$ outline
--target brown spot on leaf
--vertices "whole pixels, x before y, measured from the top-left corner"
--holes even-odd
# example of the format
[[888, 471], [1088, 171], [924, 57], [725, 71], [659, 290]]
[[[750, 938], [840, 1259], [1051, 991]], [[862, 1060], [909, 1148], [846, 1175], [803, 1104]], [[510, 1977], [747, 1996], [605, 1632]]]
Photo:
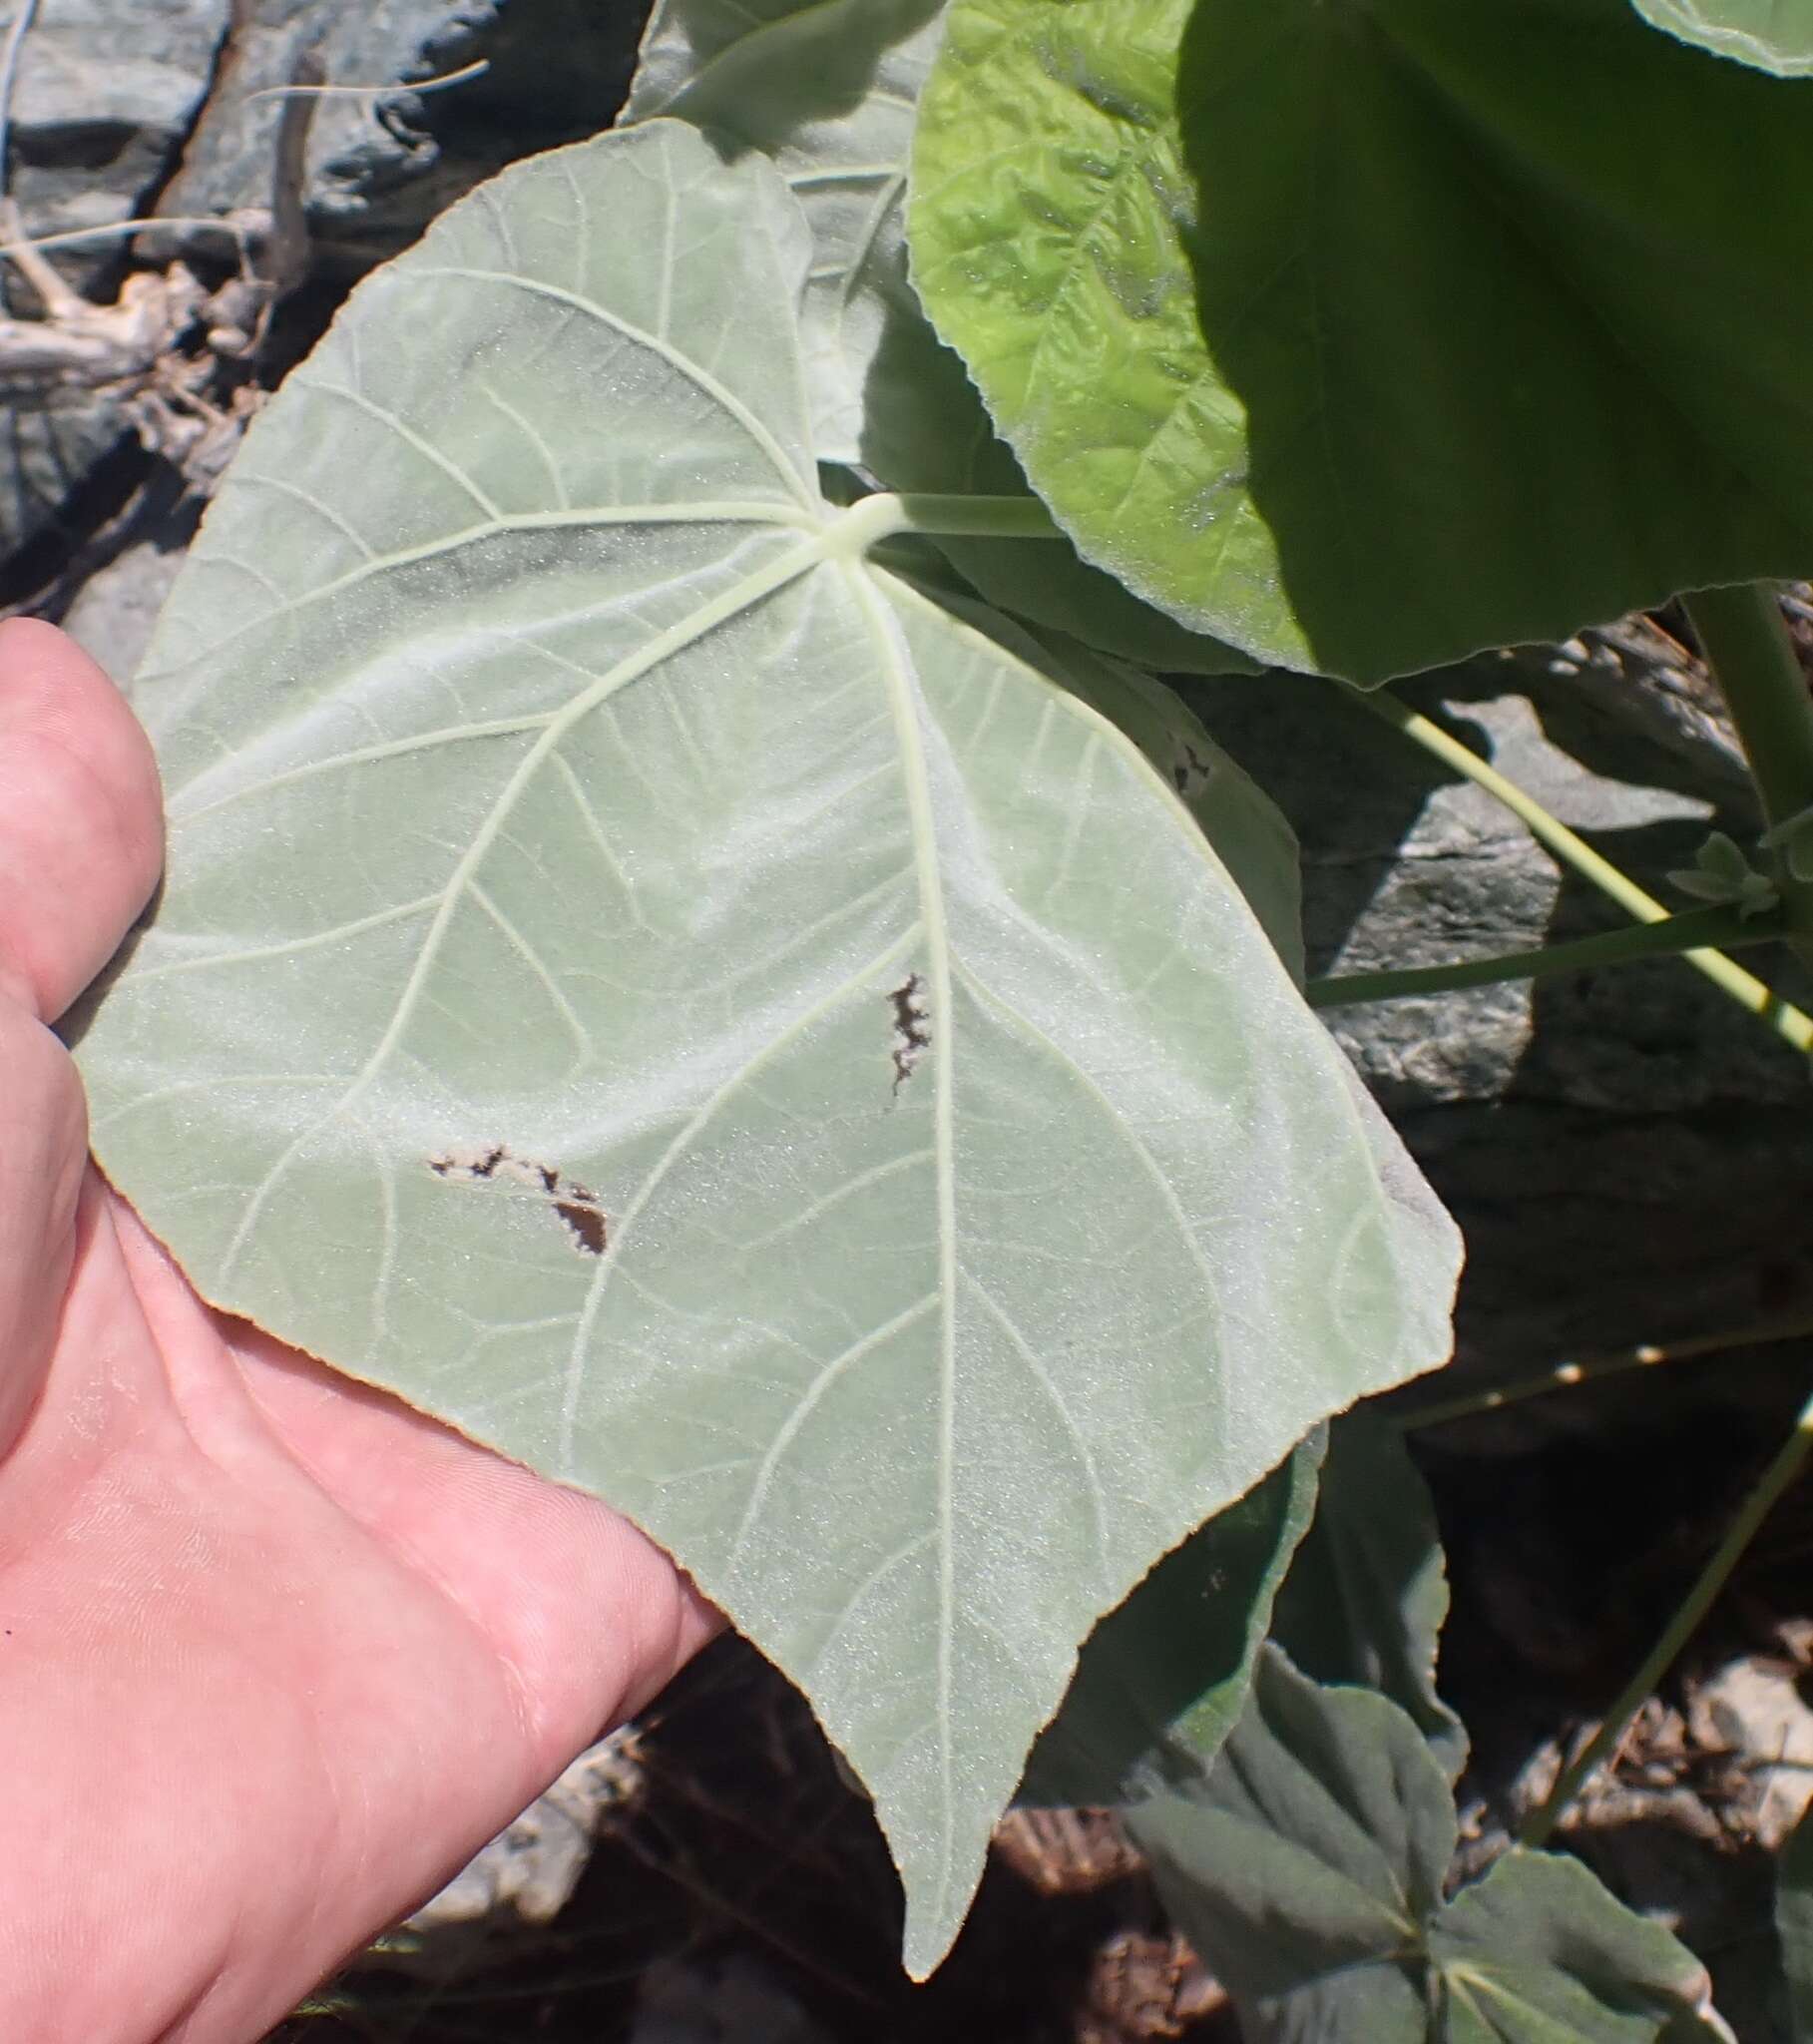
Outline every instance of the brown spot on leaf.
[[892, 1060], [895, 1074], [893, 1090], [897, 1095], [901, 1085], [912, 1075], [923, 1053], [931, 1041], [924, 998], [924, 979], [914, 972], [887, 996], [893, 1010]]
[[556, 1201], [555, 1211], [567, 1225], [581, 1250], [591, 1256], [602, 1256], [607, 1245], [608, 1233], [606, 1216], [596, 1205], [576, 1200]]
[[517, 1157], [501, 1145], [482, 1150], [454, 1151], [427, 1160], [428, 1168], [441, 1178], [469, 1185], [511, 1186], [532, 1197], [565, 1224], [576, 1250], [589, 1256], [602, 1256], [608, 1243], [608, 1219], [596, 1196], [587, 1188], [565, 1179], [557, 1168]]

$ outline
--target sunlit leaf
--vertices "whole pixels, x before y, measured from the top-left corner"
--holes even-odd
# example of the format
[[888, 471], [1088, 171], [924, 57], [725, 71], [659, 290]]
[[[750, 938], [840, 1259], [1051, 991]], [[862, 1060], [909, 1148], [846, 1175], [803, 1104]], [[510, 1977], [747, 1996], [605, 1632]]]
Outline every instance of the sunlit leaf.
[[[814, 247], [801, 321], [814, 444], [821, 459], [851, 463], [860, 460], [865, 379], [888, 323], [922, 318], [906, 276], [901, 212], [916, 99], [936, 48], [944, 0], [658, 0], [622, 120], [675, 116], [707, 130], [722, 143], [767, 154], [788, 181], [810, 224]], [[973, 392], [967, 400], [972, 417], [983, 419]]]
[[1692, 587], [1804, 572], [1813, 555], [1812, 265], [1795, 259], [1803, 195], [1813, 187], [1813, 122], [1803, 90], [1659, 36], [1620, 0], [954, 0], [916, 130], [910, 234], [919, 296], [978, 382], [995, 423], [1078, 548], [1181, 621], [1272, 661], [1372, 682], [1512, 641], [1549, 639]]
[[82, 1041], [100, 1159], [213, 1299], [635, 1516], [795, 1681], [872, 1791], [908, 1888], [907, 1959], [928, 1969], [960, 1923], [990, 1832], [1094, 1623], [1199, 1522], [1239, 1497], [1327, 1412], [1443, 1359], [1457, 1238], [1312, 1015], [1192, 817], [1132, 742], [1063, 687], [865, 558], [893, 500], [836, 508], [819, 496], [795, 317], [812, 244], [793, 196], [759, 156], [729, 167], [686, 125], [661, 121], [514, 167], [363, 286], [250, 431], [161, 622], [136, 698], [157, 738], [172, 811], [169, 878], [159, 909]]
[[1630, 0], [1640, 14], [1657, 28], [1718, 55], [1778, 76], [1791, 77], [1813, 75], [1813, 0]]
[[[674, 115], [701, 127], [728, 151], [759, 150], [779, 167], [804, 208], [815, 242], [801, 321], [815, 449], [821, 459], [863, 466], [891, 489], [1024, 496], [1029, 489], [1013, 453], [997, 436], [961, 363], [933, 334], [908, 279], [903, 218], [907, 163], [917, 98], [938, 43], [943, 0], [658, 0], [624, 119]], [[1250, 670], [1247, 658], [1144, 604], [1061, 540], [1036, 546], [969, 536], [941, 542], [985, 597], [1026, 617], [1154, 668], [1208, 674]]]

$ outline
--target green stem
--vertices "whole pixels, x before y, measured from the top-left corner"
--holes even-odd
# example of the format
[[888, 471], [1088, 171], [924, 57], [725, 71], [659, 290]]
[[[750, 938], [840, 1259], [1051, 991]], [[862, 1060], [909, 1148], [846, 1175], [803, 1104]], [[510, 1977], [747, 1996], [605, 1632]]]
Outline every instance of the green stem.
[[1813, 805], [1813, 701], [1772, 589], [1764, 583], [1694, 592], [1682, 599], [1707, 663], [1727, 705], [1771, 826]]
[[[1773, 588], [1764, 582], [1693, 592], [1682, 599], [1710, 672], [1727, 704], [1771, 829], [1813, 809], [1813, 700]], [[1813, 883], [1797, 878], [1782, 845], [1772, 847], [1771, 876], [1782, 901], [1790, 938], [1802, 960], [1813, 965]]]
[[[1494, 796], [1520, 818], [1551, 851], [1598, 887], [1639, 922], [1654, 923], [1668, 919], [1669, 911], [1526, 792], [1440, 727], [1385, 692], [1367, 694], [1342, 686], [1349, 700], [1405, 736]], [[1696, 948], [1681, 955], [1801, 1053], [1813, 1052], [1813, 1019], [1780, 998], [1761, 981], [1715, 949]]]
[[1750, 1493], [1714, 1553], [1649, 1654], [1620, 1693], [1591, 1738], [1558, 1780], [1541, 1808], [1522, 1826], [1519, 1842], [1532, 1848], [1542, 1845], [1590, 1777], [1621, 1742], [1630, 1723], [1697, 1628], [1770, 1511], [1797, 1476], [1813, 1446], [1813, 1399], [1811, 1395], [1800, 1410], [1794, 1429]]
[[1066, 537], [1043, 504], [1035, 496], [982, 496], [911, 492], [898, 495], [899, 523], [893, 528], [937, 535], [1057, 540]]
[[1778, 917], [1766, 913], [1744, 920], [1734, 907], [1709, 907], [1522, 952], [1455, 961], [1436, 966], [1327, 976], [1309, 983], [1305, 995], [1311, 1008], [1325, 1008], [1537, 978], [1618, 964], [1656, 955], [1671, 955], [1715, 944], [1735, 948], [1775, 939], [1781, 934]]
[[1668, 1343], [1641, 1343], [1628, 1349], [1556, 1364], [1544, 1373], [1478, 1392], [1420, 1404], [1409, 1404], [1387, 1415], [1402, 1432], [1418, 1431], [1478, 1416], [1563, 1389], [1661, 1364], [1690, 1361], [1738, 1349], [1813, 1336], [1813, 1320], [1803, 1318], [1787, 1321], [1768, 1321]]

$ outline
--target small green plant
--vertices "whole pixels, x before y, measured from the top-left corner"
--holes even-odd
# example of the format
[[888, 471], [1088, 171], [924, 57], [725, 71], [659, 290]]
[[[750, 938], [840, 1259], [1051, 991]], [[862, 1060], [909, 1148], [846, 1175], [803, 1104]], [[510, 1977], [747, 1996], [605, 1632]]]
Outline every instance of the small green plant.
[[[1812, 276], [1792, 259], [1813, 182], [1805, 9], [1532, 0], [661, 0], [621, 130], [506, 171], [366, 283], [250, 432], [165, 614], [138, 691], [171, 790], [171, 870], [161, 907], [83, 1026], [99, 1156], [212, 1298], [636, 1516], [800, 1686], [872, 1794], [907, 1888], [906, 1962], [929, 1971], [963, 1922], [993, 1823], [1013, 1793], [1121, 1803], [1255, 2039], [1681, 2038], [1719, 2034], [1700, 1968], [1571, 1863], [1523, 1846], [1472, 1888], [1445, 1894], [1463, 1734], [1432, 1682], [1446, 1593], [1432, 1519], [1399, 1443], [1352, 1406], [1445, 1360], [1457, 1236], [1311, 1008], [1678, 949], [1806, 1050], [1813, 1028], [1722, 953], [1770, 937], [1813, 943], [1813, 713], [1763, 578], [1813, 562]], [[1632, 927], [1574, 947], [1304, 988], [1290, 832], [1158, 675], [1312, 670], [1359, 688], [1490, 645], [1550, 635], [1682, 591], [1748, 749], [1771, 828], [1759, 856], [1709, 845], [1674, 916], [1389, 693], [1354, 697], [1491, 788], [1630, 912]]]

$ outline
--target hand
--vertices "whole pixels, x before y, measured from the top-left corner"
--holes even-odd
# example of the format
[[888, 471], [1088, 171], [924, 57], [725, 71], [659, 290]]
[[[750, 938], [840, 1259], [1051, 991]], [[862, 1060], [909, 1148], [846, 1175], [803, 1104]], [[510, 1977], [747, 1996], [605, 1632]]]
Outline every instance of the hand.
[[50, 626], [0, 625], [0, 2036], [27, 2044], [238, 2044], [258, 2037], [344, 1956], [432, 1891], [605, 1728], [641, 1707], [719, 1624], [665, 1554], [601, 1503], [543, 1480], [208, 1306], [87, 1160], [85, 1109], [74, 1066], [48, 1027], [107, 960], [155, 885], [161, 854], [160, 797], [150, 749], [124, 702], [93, 664]]

